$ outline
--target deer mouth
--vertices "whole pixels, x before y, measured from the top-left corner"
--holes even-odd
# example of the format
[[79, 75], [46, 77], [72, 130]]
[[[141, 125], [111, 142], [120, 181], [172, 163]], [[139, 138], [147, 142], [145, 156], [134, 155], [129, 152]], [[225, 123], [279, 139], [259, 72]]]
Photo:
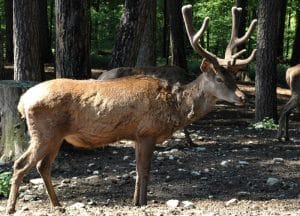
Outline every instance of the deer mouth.
[[240, 102], [235, 102], [234, 105], [239, 106], [244, 106], [245, 104], [245, 102], [243, 101], [238, 101]]

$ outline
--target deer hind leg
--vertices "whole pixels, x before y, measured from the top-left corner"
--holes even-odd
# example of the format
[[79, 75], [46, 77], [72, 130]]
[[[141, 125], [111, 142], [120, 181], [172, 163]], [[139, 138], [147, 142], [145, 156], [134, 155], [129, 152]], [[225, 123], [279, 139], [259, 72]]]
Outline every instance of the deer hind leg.
[[151, 163], [151, 161], [154, 149], [155, 143], [154, 139], [150, 138], [141, 138], [143, 139], [139, 139], [138, 144], [137, 142], [135, 146], [136, 160], [136, 170], [137, 172], [135, 189], [134, 196], [134, 204], [139, 206], [148, 204], [147, 203], [147, 187], [149, 179], [149, 175]]
[[297, 106], [298, 102], [298, 97], [296, 96], [292, 96], [289, 101], [285, 104], [281, 112], [281, 113], [279, 121], [279, 127], [277, 136], [278, 140], [279, 138], [280, 140], [283, 135], [285, 141], [287, 141], [289, 140], [288, 127], [288, 119], [290, 114], [292, 110], [293, 109]]
[[11, 182], [11, 188], [7, 204], [6, 213], [9, 214], [15, 212], [15, 207], [18, 193], [19, 187], [23, 179], [24, 175], [28, 173], [30, 169], [36, 165], [37, 161], [38, 161], [45, 156], [46, 150], [45, 146], [38, 148], [37, 147], [34, 143], [31, 143], [31, 144], [24, 154], [18, 159], [15, 162], [13, 167], [14, 173], [13, 171], [13, 176]]
[[53, 148], [48, 154], [37, 163], [37, 166], [36, 166], [39, 173], [43, 179], [48, 195], [49, 195], [52, 206], [60, 206], [58, 199], [53, 186], [52, 184], [51, 175], [51, 167], [52, 163], [56, 157], [58, 152], [59, 151], [61, 142], [59, 142], [59, 144], [52, 146]]

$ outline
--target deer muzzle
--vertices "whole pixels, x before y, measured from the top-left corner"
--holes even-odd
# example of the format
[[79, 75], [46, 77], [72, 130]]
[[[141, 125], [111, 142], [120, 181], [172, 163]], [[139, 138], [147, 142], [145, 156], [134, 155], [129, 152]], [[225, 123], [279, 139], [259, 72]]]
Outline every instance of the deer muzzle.
[[235, 90], [235, 94], [237, 98], [237, 102], [236, 100], [235, 105], [240, 106], [244, 105], [245, 101], [246, 101], [246, 97], [244, 93], [240, 90], [238, 88]]

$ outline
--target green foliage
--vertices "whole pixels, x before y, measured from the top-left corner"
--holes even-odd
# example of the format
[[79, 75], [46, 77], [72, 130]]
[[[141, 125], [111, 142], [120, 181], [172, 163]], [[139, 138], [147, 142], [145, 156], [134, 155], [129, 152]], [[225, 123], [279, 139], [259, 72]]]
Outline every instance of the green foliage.
[[194, 74], [199, 75], [200, 71], [200, 67], [201, 61], [198, 56], [193, 56], [195, 55], [188, 57], [188, 71], [192, 74]]
[[112, 1], [105, 0], [107, 1], [92, 1], [91, 10], [91, 50], [92, 54], [100, 50], [103, 51], [111, 51], [118, 31], [120, 20], [122, 13], [123, 5], [123, 1], [114, 0]]
[[111, 58], [110, 55], [101, 55], [91, 54], [90, 57], [91, 66], [92, 64], [94, 69], [95, 68], [107, 69], [109, 64], [110, 58]]
[[268, 118], [264, 118], [263, 120], [252, 124], [251, 127], [255, 128], [256, 129], [278, 129], [278, 125], [276, 123], [275, 125], [274, 119], [270, 118], [266, 117]]
[[12, 175], [12, 173], [10, 172], [4, 172], [0, 174], [0, 196], [8, 197], [10, 189], [10, 182]]
[[205, 34], [210, 34], [209, 35], [209, 44], [207, 44], [207, 35], [203, 39], [204, 44], [208, 50], [219, 56], [223, 56], [225, 52], [226, 47], [230, 38], [231, 28], [231, 8], [234, 4], [233, 0], [230, 1], [218, 0], [216, 1], [198, 1], [194, 4], [193, 8], [194, 14], [194, 24], [195, 28], [200, 28], [205, 17], [210, 17], [210, 21], [208, 29]]

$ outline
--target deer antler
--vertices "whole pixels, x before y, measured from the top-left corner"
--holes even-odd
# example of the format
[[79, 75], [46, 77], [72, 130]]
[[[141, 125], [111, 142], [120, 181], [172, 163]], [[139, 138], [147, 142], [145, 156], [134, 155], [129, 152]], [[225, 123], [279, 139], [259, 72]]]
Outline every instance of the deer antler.
[[226, 66], [233, 66], [235, 65], [240, 66], [245, 65], [252, 61], [255, 57], [256, 49], [253, 50], [250, 56], [246, 59], [241, 60], [237, 58], [247, 51], [246, 50], [245, 48], [237, 53], [236, 54], [237, 47], [246, 42], [249, 38], [255, 27], [257, 23], [256, 19], [252, 20], [252, 21], [247, 31], [243, 36], [239, 38], [238, 35], [237, 29], [240, 21], [240, 17], [242, 10], [242, 8], [234, 7], [232, 7], [232, 28], [231, 37], [228, 45], [225, 52], [225, 58], [221, 65]]
[[208, 26], [209, 18], [207, 17], [205, 18], [201, 27], [198, 32], [195, 31], [192, 24], [192, 5], [186, 5], [182, 7], [182, 12], [185, 25], [189, 40], [193, 48], [197, 53], [205, 58], [207, 58], [210, 62], [216, 66], [221, 66], [225, 67], [246, 65], [255, 58], [256, 49], [253, 50], [250, 56], [246, 59], [239, 59], [237, 58], [247, 51], [244, 49], [236, 53], [235, 52], [237, 46], [247, 41], [253, 31], [256, 24], [258, 20], [253, 20], [248, 30], [242, 38], [238, 38], [237, 33], [237, 17], [238, 13], [243, 9], [235, 7], [232, 8], [232, 32], [230, 41], [226, 49], [225, 54], [225, 58], [223, 59], [219, 58], [215, 55], [206, 50], [200, 45], [199, 40]]

